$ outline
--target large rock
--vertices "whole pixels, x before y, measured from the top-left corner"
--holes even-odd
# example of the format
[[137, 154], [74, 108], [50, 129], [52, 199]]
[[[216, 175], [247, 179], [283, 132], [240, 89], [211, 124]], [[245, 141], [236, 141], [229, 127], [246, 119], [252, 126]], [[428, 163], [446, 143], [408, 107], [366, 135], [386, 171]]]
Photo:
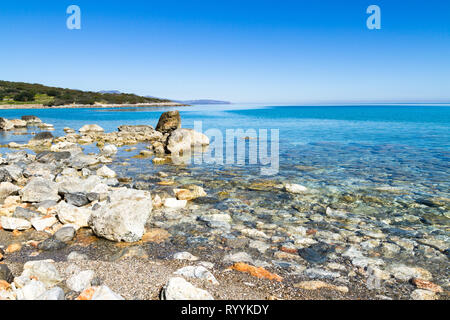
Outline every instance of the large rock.
[[108, 157], [110, 157], [114, 155], [118, 152], [118, 150], [116, 146], [111, 144], [106, 144], [101, 150], [101, 155]]
[[156, 130], [164, 134], [166, 133], [170, 133], [175, 130], [181, 128], [181, 120], [180, 116], [179, 111], [170, 111], [163, 113], [160, 117], [160, 118], [156, 127]]
[[35, 116], [31, 115], [25, 115], [20, 118], [28, 124], [26, 125], [37, 125], [42, 123], [42, 120]]
[[8, 230], [26, 230], [30, 229], [32, 225], [31, 224], [30, 222], [24, 219], [11, 217], [2, 216], [1, 218], [0, 216], [0, 222], [3, 229]]
[[55, 208], [59, 219], [63, 224], [73, 224], [79, 227], [79, 228], [88, 227], [88, 221], [91, 216], [92, 212], [90, 209], [78, 207], [69, 204], [64, 201], [60, 201]]
[[145, 224], [152, 210], [152, 201], [150, 193], [146, 191], [142, 191], [124, 188], [120, 188], [112, 192], [109, 196], [109, 202], [93, 212], [89, 221], [89, 225], [97, 235], [113, 241], [137, 242], [141, 239], [145, 230]]
[[54, 264], [54, 261], [50, 260], [37, 260], [35, 261], [29, 261], [24, 264], [24, 269], [22, 273], [21, 277], [27, 277], [31, 279], [36, 279], [43, 283], [47, 287], [45, 288], [50, 288], [54, 286], [63, 280], [56, 268]]
[[95, 272], [91, 270], [86, 270], [78, 273], [72, 276], [66, 280], [66, 284], [68, 288], [74, 291], [79, 292], [80, 292], [86, 289], [91, 286], [91, 283], [95, 276]]
[[79, 193], [87, 194], [92, 192], [99, 193], [106, 192], [108, 189], [107, 185], [103, 183], [102, 177], [92, 175], [87, 178], [83, 179], [78, 177], [64, 176], [59, 177], [56, 179], [58, 186], [59, 193], [65, 194], [68, 193], [72, 194]]
[[23, 169], [20, 167], [14, 164], [10, 164], [0, 168], [0, 182], [6, 182], [17, 181], [22, 177], [23, 173]]
[[53, 136], [50, 132], [45, 131], [37, 134], [31, 139], [30, 140], [28, 143], [29, 146], [35, 146], [50, 145], [54, 137]]
[[210, 144], [209, 138], [205, 135], [199, 132], [197, 132], [192, 129], [178, 129], [173, 131], [168, 139], [166, 149], [171, 153], [177, 153], [181, 151], [189, 150], [193, 147], [198, 146], [206, 146]]
[[17, 193], [20, 189], [20, 188], [13, 184], [9, 182], [1, 182], [0, 185], [0, 204], [3, 204], [4, 200], [11, 195], [17, 194]]
[[46, 286], [40, 281], [35, 280], [33, 279], [20, 289], [16, 290], [16, 294], [17, 300], [35, 300], [46, 292]]
[[5, 118], [0, 117], [0, 131], [8, 131], [13, 129], [14, 128], [14, 124], [9, 120]]
[[59, 287], [55, 287], [53, 288], [48, 290], [42, 294], [37, 297], [36, 300], [65, 300], [64, 290]]
[[83, 134], [86, 133], [103, 133], [104, 131], [104, 129], [98, 125], [96, 124], [87, 124], [89, 125], [84, 125], [83, 127], [79, 129], [79, 132]]
[[179, 277], [171, 278], [163, 289], [161, 298], [164, 300], [214, 300], [210, 293], [202, 289], [197, 288], [188, 282], [184, 279]]
[[45, 200], [51, 200], [58, 201], [60, 198], [58, 194], [58, 184], [52, 181], [39, 177], [33, 177], [23, 189], [19, 191], [23, 202], [41, 202]]

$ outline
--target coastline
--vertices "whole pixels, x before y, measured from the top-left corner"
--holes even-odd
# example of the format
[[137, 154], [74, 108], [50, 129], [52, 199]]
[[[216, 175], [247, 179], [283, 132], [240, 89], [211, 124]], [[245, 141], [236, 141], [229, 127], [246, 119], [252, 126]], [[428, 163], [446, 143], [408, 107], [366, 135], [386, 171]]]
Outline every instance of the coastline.
[[[173, 155], [167, 151], [174, 131], [190, 141], [191, 135], [181, 129], [181, 118], [175, 110], [161, 115], [156, 129], [148, 125], [127, 125], [124, 121], [117, 131], [106, 130], [98, 125], [86, 124], [82, 127], [64, 128], [64, 136], [55, 137], [49, 132], [40, 132], [25, 144], [11, 143], [3, 147], [10, 149], [0, 157], [4, 202], [0, 209], [0, 258], [12, 272], [11, 285], [4, 284], [8, 290], [0, 290], [0, 300], [20, 297], [37, 283], [22, 283], [23, 279], [46, 280], [38, 273], [29, 275], [31, 265], [38, 262], [55, 271], [56, 286], [49, 290], [62, 290], [64, 298], [70, 300], [84, 296], [77, 288], [86, 272], [96, 275], [86, 290], [96, 291], [101, 284], [126, 299], [159, 299], [171, 280], [183, 277], [196, 288], [182, 286], [184, 297], [224, 299], [280, 299], [289, 300], [318, 299], [376, 300], [408, 299], [449, 299], [447, 278], [438, 265], [445, 266], [449, 246], [438, 236], [428, 235], [428, 226], [433, 226], [435, 234], [441, 231], [429, 215], [421, 221], [412, 212], [387, 218], [379, 216], [365, 204], [363, 211], [356, 211], [356, 204], [367, 203], [374, 207], [387, 207], [391, 198], [396, 198], [409, 190], [375, 184], [377, 191], [366, 194], [362, 189], [353, 194], [347, 192], [331, 203], [326, 197], [336, 197], [335, 192], [293, 184], [292, 178], [275, 177], [268, 179], [246, 176], [236, 168], [208, 175], [205, 170], [194, 170], [184, 166], [172, 165]], [[139, 218], [130, 222], [141, 227], [142, 234], [130, 236], [134, 232], [124, 232], [116, 222], [130, 217], [120, 208], [131, 208]], [[448, 198], [424, 199], [408, 207], [448, 208]], [[321, 169], [317, 166], [297, 165], [295, 169], [304, 176]], [[21, 120], [33, 125], [40, 123], [38, 117], [26, 116]], [[145, 166], [152, 167], [151, 171], [140, 170]], [[427, 257], [427, 261], [419, 261], [418, 256]], [[332, 179], [329, 173], [318, 173]]]
[[0, 105], [0, 110], [17, 109], [72, 109], [91, 108], [89, 109], [98, 108], [111, 108], [134, 107], [177, 107], [188, 106], [187, 104], [183, 104], [175, 102], [162, 102], [158, 103], [152, 103], [130, 104], [105, 104], [85, 105], [75, 104], [71, 105], [53, 106], [45, 106], [41, 104], [34, 104], [12, 105]]

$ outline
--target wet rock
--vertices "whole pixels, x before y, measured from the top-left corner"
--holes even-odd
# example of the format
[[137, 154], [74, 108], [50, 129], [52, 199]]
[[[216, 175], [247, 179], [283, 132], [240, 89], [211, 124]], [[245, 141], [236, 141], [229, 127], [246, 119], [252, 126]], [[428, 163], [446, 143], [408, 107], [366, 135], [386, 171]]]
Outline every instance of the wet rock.
[[302, 282], [295, 284], [294, 283], [294, 287], [299, 288], [306, 290], [313, 290], [326, 289], [338, 291], [344, 293], [348, 293], [349, 289], [345, 286], [338, 286], [326, 283], [322, 281], [302, 281]]
[[259, 252], [263, 254], [271, 247], [270, 244], [269, 244], [265, 242], [256, 240], [252, 240], [251, 242], [250, 240], [249, 247], [252, 248], [257, 249]]
[[178, 110], [175, 111], [171, 111], [165, 112], [160, 116], [158, 123], [156, 127], [156, 131], [158, 131], [164, 134], [169, 133], [180, 128], [181, 128], [181, 118]]
[[87, 124], [80, 128], [79, 131], [81, 134], [92, 133], [103, 133], [104, 131], [104, 129], [103, 128], [96, 124]]
[[236, 252], [238, 253], [229, 254], [224, 257], [223, 260], [226, 263], [230, 263], [245, 262], [253, 264], [254, 263], [253, 259], [248, 253], [244, 252]]
[[210, 142], [208, 137], [202, 133], [195, 131], [191, 129], [178, 129], [173, 131], [170, 136], [167, 143], [166, 149], [172, 154], [172, 158], [175, 155], [179, 155], [180, 152], [184, 151], [189, 150], [193, 147], [198, 146], [207, 146]]
[[55, 208], [59, 220], [64, 224], [72, 224], [76, 225], [80, 228], [87, 227], [89, 226], [88, 222], [91, 215], [92, 211], [86, 208], [77, 207], [69, 204], [64, 201], [60, 201]]
[[10, 270], [6, 264], [0, 264], [0, 280], [3, 280], [9, 283], [11, 283], [14, 279], [14, 277]]
[[91, 286], [91, 283], [95, 276], [95, 272], [91, 270], [86, 270], [78, 273], [77, 274], [70, 277], [66, 280], [66, 284], [68, 288], [74, 291], [79, 292], [80, 292], [86, 289]]
[[290, 193], [296, 194], [300, 194], [305, 193], [308, 189], [305, 187], [301, 185], [295, 184], [286, 184], [285, 187], [286, 191]]
[[21, 190], [19, 192], [22, 198], [22, 201], [27, 202], [41, 202], [45, 200], [51, 200], [58, 201], [60, 198], [58, 194], [58, 185], [54, 182], [40, 177], [36, 177], [31, 179], [25, 187]]
[[207, 196], [207, 195], [203, 188], [199, 186], [191, 186], [186, 189], [174, 189], [174, 192], [178, 200], [193, 200], [200, 197], [204, 197]]
[[111, 157], [115, 155], [118, 151], [117, 147], [116, 146], [111, 144], [108, 144], [101, 148], [101, 155], [108, 157]]
[[188, 252], [178, 252], [173, 255], [173, 259], [178, 260], [184, 260], [193, 261], [197, 261], [199, 258], [195, 256]]
[[170, 279], [162, 291], [161, 299], [164, 300], [214, 300], [210, 293], [202, 289], [196, 287], [182, 278], [178, 277], [175, 277]]
[[51, 145], [51, 143], [54, 137], [52, 134], [52, 133], [44, 131], [45, 132], [41, 132], [35, 135], [28, 143], [29, 146], [34, 146]]
[[14, 124], [9, 120], [5, 118], [1, 117], [0, 118], [0, 131], [8, 131], [14, 129]]
[[56, 240], [58, 240], [62, 242], [67, 242], [72, 241], [76, 234], [76, 229], [70, 226], [64, 226], [57, 231], [55, 233], [53, 236]]
[[43, 122], [42, 121], [42, 120], [36, 116], [32, 115], [25, 115], [21, 117], [22, 120], [26, 122], [27, 125], [37, 125]]
[[81, 152], [82, 150], [80, 146], [78, 144], [64, 141], [62, 141], [55, 144], [50, 147], [50, 151], [55, 152], [72, 151], [76, 151]]
[[124, 188], [120, 188], [110, 193], [109, 197], [110, 201], [99, 209], [93, 212], [89, 221], [89, 225], [96, 234], [109, 240], [116, 241], [135, 242], [141, 239], [145, 231], [145, 224], [152, 210], [152, 202], [150, 192]]
[[59, 287], [55, 287], [46, 291], [42, 294], [37, 297], [36, 300], [65, 300], [65, 295], [63, 289], [62, 289]]
[[37, 248], [40, 250], [45, 251], [54, 251], [62, 249], [66, 247], [67, 246], [66, 243], [63, 242], [52, 237], [45, 240], [38, 244]]
[[23, 230], [27, 230], [31, 228], [32, 227], [31, 223], [27, 220], [19, 218], [16, 218], [3, 216], [1, 217], [0, 218], [0, 223], [3, 229], [8, 230], [19, 230], [19, 231]]
[[9, 182], [1, 182], [0, 185], [0, 204], [3, 204], [4, 200], [8, 197], [12, 195], [16, 195], [20, 189], [20, 188]]
[[175, 198], [166, 198], [164, 201], [164, 205], [166, 208], [179, 209], [186, 207], [187, 203], [187, 201], [185, 200], [178, 200]]
[[429, 271], [419, 267], [411, 267], [401, 264], [393, 264], [388, 266], [387, 271], [389, 272], [397, 279], [405, 282], [410, 280], [413, 278], [419, 278], [424, 280], [428, 280], [428, 281], [432, 279], [432, 275]]
[[436, 293], [431, 291], [421, 289], [417, 289], [412, 292], [410, 297], [411, 297], [412, 300], [436, 300], [437, 298]]
[[325, 263], [328, 259], [327, 255], [335, 250], [334, 249], [334, 248], [324, 243], [317, 243], [319, 244], [314, 244], [309, 247], [306, 248], [302, 248], [298, 250], [298, 254], [304, 259], [310, 263], [315, 264], [321, 264]]
[[91, 202], [90, 201], [87, 196], [83, 193], [66, 193], [64, 196], [65, 201], [69, 204], [77, 207], [81, 207], [86, 205]]
[[173, 274], [179, 275], [190, 278], [195, 278], [204, 280], [210, 283], [215, 285], [219, 284], [219, 283], [214, 276], [208, 269], [203, 266], [188, 266], [179, 269]]
[[336, 272], [332, 272], [324, 269], [312, 268], [304, 270], [304, 274], [308, 277], [314, 279], [334, 279], [340, 276], [340, 274]]

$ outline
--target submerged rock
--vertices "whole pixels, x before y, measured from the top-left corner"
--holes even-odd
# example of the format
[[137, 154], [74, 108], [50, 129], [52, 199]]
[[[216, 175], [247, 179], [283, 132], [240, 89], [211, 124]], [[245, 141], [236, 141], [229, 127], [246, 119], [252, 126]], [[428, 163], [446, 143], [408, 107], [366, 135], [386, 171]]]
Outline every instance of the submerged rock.
[[88, 133], [103, 133], [104, 131], [104, 129], [98, 125], [96, 124], [86, 124], [88, 125], [84, 125], [81, 129], [80, 127], [79, 132], [83, 134]]
[[192, 129], [178, 129], [173, 131], [169, 137], [166, 148], [169, 152], [176, 155], [183, 151], [189, 150], [193, 147], [198, 146], [206, 146], [210, 144], [209, 138], [205, 135], [203, 133], [197, 132]]

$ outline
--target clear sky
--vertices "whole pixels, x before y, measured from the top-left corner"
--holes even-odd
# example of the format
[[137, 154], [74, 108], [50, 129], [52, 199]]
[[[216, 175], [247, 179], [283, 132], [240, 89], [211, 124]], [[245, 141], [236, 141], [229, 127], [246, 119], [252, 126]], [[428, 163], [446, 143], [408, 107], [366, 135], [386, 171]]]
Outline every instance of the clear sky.
[[[188, 0], [184, 1], [162, 0], [155, 1], [73, 0], [5, 1], [0, 1], [0, 79], [29, 82], [94, 91], [115, 89], [126, 92], [178, 99], [210, 98], [242, 102], [272, 102], [287, 103], [317, 101], [418, 101], [427, 100], [450, 102], [450, 0], [332, 0]], [[367, 6], [377, 4], [381, 9], [381, 30], [369, 30], [366, 26]], [[67, 7], [74, 4], [81, 8], [81, 30], [67, 30]]]

